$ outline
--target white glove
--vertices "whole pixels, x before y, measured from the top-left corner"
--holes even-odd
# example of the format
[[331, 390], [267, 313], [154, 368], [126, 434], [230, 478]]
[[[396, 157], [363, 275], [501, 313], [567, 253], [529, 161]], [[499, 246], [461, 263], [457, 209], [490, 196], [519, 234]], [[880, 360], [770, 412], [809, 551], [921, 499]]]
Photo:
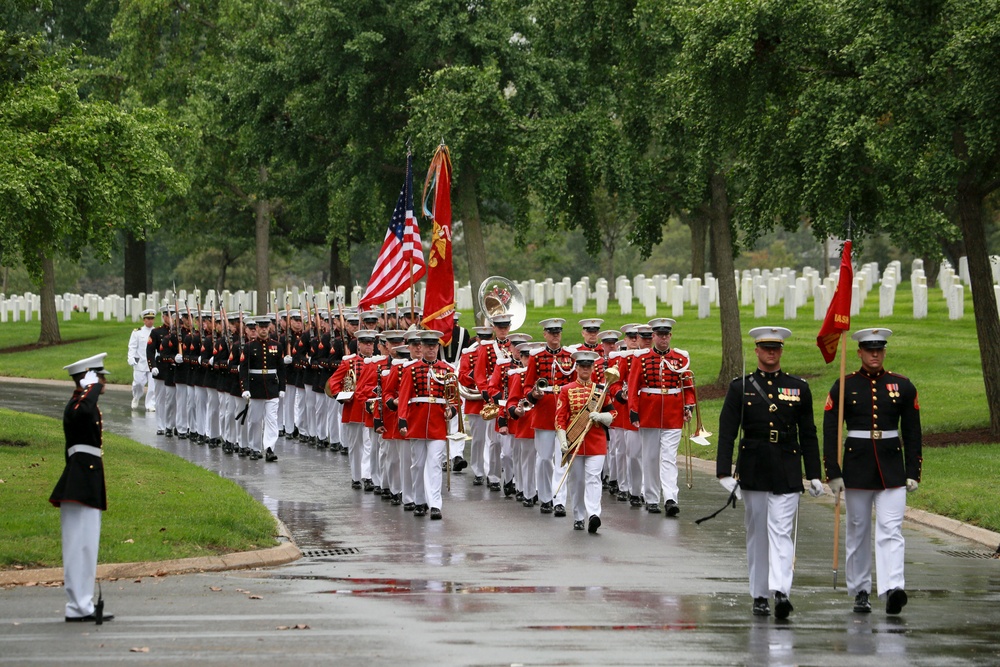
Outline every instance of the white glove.
[[601, 424], [606, 427], [611, 425], [613, 418], [612, 413], [602, 412], [590, 412], [589, 417], [590, 421]]
[[845, 490], [844, 482], [842, 476], [837, 478], [831, 479], [828, 483], [830, 487], [832, 493], [835, 497], [839, 496], [841, 492]]
[[558, 442], [559, 442], [561, 451], [565, 453], [569, 449], [569, 445], [566, 434], [565, 430], [557, 429], [555, 432]]
[[92, 370], [89, 370], [80, 381], [79, 384], [81, 388], [85, 388], [90, 386], [99, 382], [99, 377], [97, 373]]
[[741, 490], [736, 479], [731, 476], [719, 478], [720, 483], [731, 495], [735, 488], [736, 494], [736, 498], [742, 499], [742, 495]]
[[174, 360], [176, 364], [182, 364], [184, 360], [183, 355], [179, 353], [175, 356]]
[[824, 491], [822, 482], [818, 479], [810, 479], [809, 482], [809, 487], [808, 491], [811, 496], [815, 498], [823, 495]]
[[198, 360], [197, 358], [197, 363], [200, 365], [202, 362], [202, 358], [199, 354]]
[[210, 366], [211, 365], [214, 366], [214, 356], [211, 356], [208, 362]]
[[243, 399], [249, 400], [251, 397], [251, 395], [249, 391], [243, 391], [241, 395]]
[[158, 368], [154, 367], [151, 371], [151, 375], [154, 377], [158, 377], [159, 373], [159, 372]]
[[283, 363], [286, 365], [289, 365], [293, 363], [293, 359], [290, 355], [286, 355], [283, 359]]
[[917, 481], [913, 479], [907, 478], [906, 483], [906, 488], [908, 492], [913, 492], [917, 490], [919, 485]]
[[279, 393], [279, 398], [284, 398], [285, 396], [285, 392], [284, 390], [280, 390]]

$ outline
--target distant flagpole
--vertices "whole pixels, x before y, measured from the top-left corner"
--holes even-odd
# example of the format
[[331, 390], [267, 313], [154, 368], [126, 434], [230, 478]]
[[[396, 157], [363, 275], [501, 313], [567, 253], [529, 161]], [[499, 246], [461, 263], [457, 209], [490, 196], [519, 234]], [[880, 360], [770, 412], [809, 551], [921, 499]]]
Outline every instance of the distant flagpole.
[[[838, 405], [837, 458], [838, 465], [842, 465], [843, 453], [843, 424], [845, 388], [847, 339], [850, 326], [851, 302], [853, 290], [853, 268], [851, 262], [851, 218], [848, 214], [848, 231], [842, 253], [838, 283], [816, 342], [828, 364], [836, 355], [837, 348], [840, 347], [840, 359]], [[832, 563], [833, 579], [833, 589], [837, 587], [839, 568], [839, 546], [841, 497], [839, 492], [835, 499], [835, 519]]]
[[413, 212], [411, 155], [407, 154], [406, 173], [404, 184], [396, 203], [384, 241], [363, 296], [358, 305], [361, 310], [392, 300], [407, 290], [427, 272], [418, 227]]

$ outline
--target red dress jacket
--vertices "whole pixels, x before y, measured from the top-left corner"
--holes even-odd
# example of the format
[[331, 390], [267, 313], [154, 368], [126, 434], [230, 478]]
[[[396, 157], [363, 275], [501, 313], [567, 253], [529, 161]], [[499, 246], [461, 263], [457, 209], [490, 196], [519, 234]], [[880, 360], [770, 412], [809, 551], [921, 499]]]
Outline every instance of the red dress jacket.
[[[364, 363], [364, 358], [356, 354], [344, 356], [340, 365], [329, 381], [330, 391], [335, 396], [343, 390], [343, 383], [349, 371], [353, 370], [359, 384]], [[355, 389], [355, 396], [344, 402], [341, 419], [342, 423], [363, 423], [363, 401], [356, 401], [357, 383]]]
[[[561, 389], [557, 399], [556, 422], [557, 428], [565, 430], [576, 415], [586, 409], [587, 402], [595, 385], [591, 382], [586, 384], [574, 381]], [[607, 455], [607, 433], [604, 427], [595, 423], [587, 432], [578, 451], [579, 456]], [[609, 397], [606, 394], [598, 411], [613, 411]]]
[[[575, 380], [576, 376], [575, 367], [570, 351], [563, 347], [554, 351], [544, 347], [531, 353], [526, 367], [527, 369], [523, 381], [525, 395], [534, 406], [532, 410], [533, 427], [537, 430], [555, 430], [556, 396], [558, 388], [566, 385]], [[539, 378], [543, 378], [549, 383], [541, 398], [536, 400], [530, 395]]]
[[422, 360], [413, 360], [404, 366], [399, 390], [398, 405], [399, 429], [407, 428], [406, 440], [444, 440], [447, 435], [448, 421], [446, 415], [447, 402], [444, 396], [443, 376], [454, 371], [450, 365], [440, 360], [430, 364]]
[[359, 377], [354, 399], [361, 402], [363, 423], [368, 427], [374, 427], [374, 416], [380, 409], [376, 402], [369, 411], [369, 401], [377, 398], [377, 389], [380, 383], [381, 372], [388, 364], [388, 357], [383, 355], [364, 358], [361, 374]]
[[678, 373], [673, 370], [688, 365], [688, 358], [674, 349], [660, 352], [653, 348], [632, 359], [628, 387], [628, 406], [633, 418], [638, 415], [639, 428], [670, 429], [682, 429], [684, 422], [684, 405], [694, 405], [693, 376], [689, 371]]
[[612, 385], [609, 392], [616, 410], [616, 414], [611, 427], [631, 431], [638, 430], [632, 423], [629, 417], [628, 398], [628, 383], [633, 359], [644, 351], [637, 350], [623, 350], [612, 352], [609, 356], [608, 364], [613, 364], [619, 369], [620, 380]]
[[[459, 381], [462, 386], [473, 392], [478, 392], [475, 380], [475, 369], [480, 341], [476, 341], [462, 352], [459, 364], [458, 375]], [[464, 401], [463, 414], [468, 415], [472, 414], [479, 415], [483, 406], [483, 401], [476, 399], [468, 399]]]
[[508, 377], [508, 399], [505, 406], [505, 411], [508, 421], [508, 426], [513, 437], [521, 439], [534, 439], [534, 429], [532, 423], [533, 410], [525, 411], [519, 418], [514, 410], [524, 397], [523, 378], [527, 368], [512, 368], [507, 371]]
[[403, 367], [410, 360], [394, 359], [388, 368], [382, 371], [383, 393], [383, 401], [386, 409], [382, 417], [382, 422], [385, 429], [383, 440], [396, 440], [401, 439], [398, 429], [398, 415], [397, 411], [398, 395]]

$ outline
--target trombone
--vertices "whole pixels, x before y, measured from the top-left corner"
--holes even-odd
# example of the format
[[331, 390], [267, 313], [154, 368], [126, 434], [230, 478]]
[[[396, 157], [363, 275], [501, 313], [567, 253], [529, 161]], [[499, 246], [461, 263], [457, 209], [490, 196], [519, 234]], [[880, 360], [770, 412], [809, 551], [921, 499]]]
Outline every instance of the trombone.
[[[462, 395], [462, 387], [455, 372], [448, 372], [443, 374], [439, 381], [443, 382], [444, 386], [443, 392], [445, 400], [457, 410], [457, 432], [447, 434], [446, 439], [455, 442], [461, 441], [464, 449], [464, 442], [473, 439], [466, 432], [460, 399]], [[445, 464], [447, 476], [447, 489], [450, 493], [451, 467], [451, 456], [449, 447], [445, 454]], [[450, 431], [450, 420], [446, 420], [447, 425]]]

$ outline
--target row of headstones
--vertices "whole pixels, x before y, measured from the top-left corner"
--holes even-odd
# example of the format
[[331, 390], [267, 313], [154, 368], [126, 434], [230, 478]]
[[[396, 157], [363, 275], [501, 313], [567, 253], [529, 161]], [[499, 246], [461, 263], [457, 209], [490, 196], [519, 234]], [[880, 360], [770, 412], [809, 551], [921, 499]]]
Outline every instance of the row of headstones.
[[[561, 280], [525, 281], [516, 284], [529, 305], [540, 308], [550, 304], [562, 308], [571, 302], [574, 313], [582, 313], [590, 299], [595, 300], [598, 315], [606, 314], [611, 300], [616, 299], [621, 314], [631, 314], [635, 298], [648, 317], [657, 316], [659, 303], [667, 305], [673, 318], [683, 316], [686, 305], [696, 307], [699, 318], [709, 318], [712, 306], [720, 305], [718, 282], [709, 272], [704, 278], [657, 275], [647, 278], [641, 274], [630, 280], [624, 275], [616, 279], [613, 294], [604, 278], [597, 279], [592, 290], [588, 276], [574, 283], [567, 277]], [[74, 310], [88, 312], [92, 320], [98, 319], [137, 322], [142, 309], [174, 304], [193, 310], [200, 305], [203, 310], [219, 308], [260, 312], [256, 291], [202, 291], [168, 290], [134, 297], [65, 294], [56, 296], [56, 308], [67, 321]], [[785, 319], [795, 319], [799, 308], [805, 306], [810, 295], [814, 298], [814, 319], [823, 319], [839, 276], [837, 272], [822, 280], [816, 270], [806, 266], [799, 276], [788, 267], [774, 270], [756, 269], [733, 273], [737, 291], [743, 305], [753, 305], [755, 317], [766, 317], [768, 309], [783, 303]], [[880, 284], [880, 317], [893, 316], [896, 289], [901, 279], [901, 263], [894, 260], [880, 276], [877, 263], [864, 264], [855, 275], [852, 290], [852, 310], [856, 315], [875, 284]], [[332, 289], [325, 285], [318, 290], [308, 286], [273, 290], [264, 302], [265, 310], [279, 310], [285, 307], [306, 309], [315, 306], [332, 309], [346, 301], [344, 285]], [[947, 301], [950, 319], [960, 319], [964, 314], [964, 283], [968, 280], [968, 265], [963, 256], [957, 274], [947, 262], [942, 262], [937, 282]], [[0, 295], [0, 322], [30, 320], [39, 310], [40, 296], [27, 293], [7, 299]], [[916, 258], [911, 267], [911, 288], [913, 292], [913, 317], [922, 318], [927, 316], [927, 283], [922, 260]], [[456, 310], [471, 311], [475, 305], [471, 286], [456, 284]], [[356, 306], [365, 289], [356, 285], [351, 291], [350, 305]], [[409, 291], [388, 307], [409, 308]], [[1000, 282], [1000, 260], [993, 258], [993, 277]], [[414, 299], [416, 304], [423, 304], [426, 288], [422, 284]], [[1000, 305], [1000, 286], [994, 287]]]

